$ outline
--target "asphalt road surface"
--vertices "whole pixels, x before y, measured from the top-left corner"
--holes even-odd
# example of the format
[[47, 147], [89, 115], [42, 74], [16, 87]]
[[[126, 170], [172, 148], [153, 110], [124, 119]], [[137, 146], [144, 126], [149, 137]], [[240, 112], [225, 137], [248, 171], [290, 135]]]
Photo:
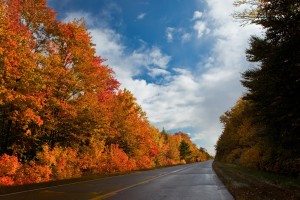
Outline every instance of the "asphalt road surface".
[[129, 174], [98, 179], [94, 180], [80, 182], [45, 188], [4, 195], [0, 195], [0, 200], [40, 200], [61, 200], [78, 199], [100, 200], [104, 199], [111, 200], [233, 200], [233, 198], [218, 178], [212, 168], [212, 161], [208, 161], [206, 162], [197, 163], [186, 165], [176, 166], [153, 170], [136, 172]]

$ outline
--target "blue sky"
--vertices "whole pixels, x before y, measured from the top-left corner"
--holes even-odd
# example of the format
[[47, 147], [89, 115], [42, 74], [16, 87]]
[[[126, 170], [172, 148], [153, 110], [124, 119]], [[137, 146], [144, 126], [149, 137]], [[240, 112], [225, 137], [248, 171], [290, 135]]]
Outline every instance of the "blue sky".
[[248, 45], [249, 36], [254, 34], [258, 35], [262, 32], [260, 28], [254, 25], [248, 25], [243, 27], [230, 16], [237, 9], [232, 6], [233, 0], [98, 0], [48, 0], [48, 5], [58, 12], [58, 19], [65, 21], [71, 21], [75, 18], [79, 19], [83, 17], [96, 45], [97, 54], [108, 61], [104, 62], [115, 71], [117, 79], [122, 83], [121, 88], [125, 87], [133, 92], [138, 102], [146, 112], [151, 123], [160, 129], [164, 128], [172, 132], [180, 130], [189, 134], [192, 140], [199, 146], [206, 148], [210, 153], [214, 155], [214, 146], [219, 136], [222, 132], [222, 125], [219, 121], [219, 116], [232, 107], [236, 101], [245, 91], [240, 84], [240, 73], [254, 65], [246, 62], [244, 52]]

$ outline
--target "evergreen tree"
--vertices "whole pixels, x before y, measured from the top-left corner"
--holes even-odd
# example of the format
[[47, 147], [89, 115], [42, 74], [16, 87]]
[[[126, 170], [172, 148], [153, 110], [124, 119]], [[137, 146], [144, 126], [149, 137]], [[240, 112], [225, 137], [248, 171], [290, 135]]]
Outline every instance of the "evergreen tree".
[[191, 154], [192, 153], [190, 149], [190, 146], [186, 141], [182, 140], [179, 147], [180, 155], [180, 159], [183, 160], [187, 159]]

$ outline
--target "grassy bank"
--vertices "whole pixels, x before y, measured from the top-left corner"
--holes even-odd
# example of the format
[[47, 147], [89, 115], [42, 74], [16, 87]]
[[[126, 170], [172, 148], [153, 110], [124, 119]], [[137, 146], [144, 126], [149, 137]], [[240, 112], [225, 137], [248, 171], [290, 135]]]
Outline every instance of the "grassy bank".
[[214, 161], [213, 166], [214, 170], [236, 200], [300, 200], [300, 180], [295, 178], [287, 177], [255, 170], [242, 167], [235, 165], [229, 164], [225, 164], [220, 162]]

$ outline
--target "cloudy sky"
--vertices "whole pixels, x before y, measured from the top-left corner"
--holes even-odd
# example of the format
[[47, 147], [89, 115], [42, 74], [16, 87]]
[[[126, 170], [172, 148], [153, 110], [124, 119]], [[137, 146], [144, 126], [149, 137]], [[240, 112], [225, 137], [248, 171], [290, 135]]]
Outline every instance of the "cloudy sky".
[[122, 83], [121, 88], [126, 88], [133, 92], [138, 102], [146, 112], [150, 122], [161, 130], [163, 127], [169, 132], [183, 131], [189, 134], [193, 142], [207, 149], [209, 153], [214, 154], [214, 146], [219, 136], [222, 132], [222, 125], [219, 121], [219, 116], [232, 107], [240, 96], [245, 92], [240, 83], [240, 73], [254, 65], [245, 61], [245, 49], [247, 48], [250, 35], [256, 35], [261, 34], [261, 29], [253, 24], [242, 27], [231, 16], [236, 8], [232, 7], [233, 0], [84, 0], [48, 0], [48, 5], [56, 11], [60, 20], [68, 21], [83, 18], [93, 38], [98, 55], [108, 60], [104, 63], [108, 65], [116, 72], [116, 78]]

